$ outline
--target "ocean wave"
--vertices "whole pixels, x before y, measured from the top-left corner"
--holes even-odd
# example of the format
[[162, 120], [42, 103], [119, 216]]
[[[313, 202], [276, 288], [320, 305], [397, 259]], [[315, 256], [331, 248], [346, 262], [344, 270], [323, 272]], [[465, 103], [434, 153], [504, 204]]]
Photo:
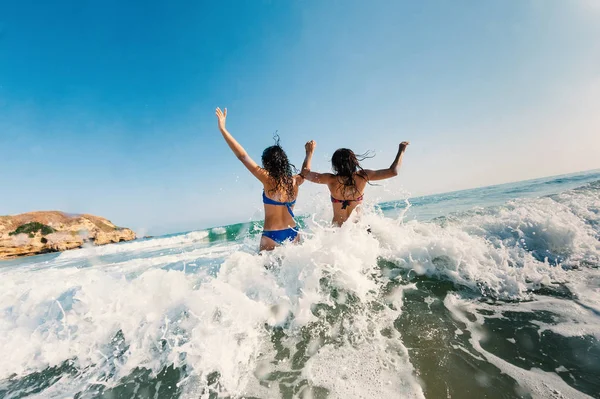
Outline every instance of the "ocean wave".
[[150, 238], [103, 246], [90, 246], [77, 250], [67, 251], [60, 254], [57, 260], [62, 260], [119, 254], [127, 252], [131, 252], [158, 249], [167, 249], [196, 243], [205, 240], [209, 235], [209, 231], [194, 231], [192, 232], [165, 237]]
[[[586, 336], [584, 348], [592, 355], [599, 335], [600, 294], [598, 290], [600, 187], [596, 184], [546, 197], [513, 200], [502, 205], [464, 212], [427, 222], [387, 218], [376, 210], [366, 210], [360, 219], [335, 229], [309, 218], [302, 245], [286, 245], [262, 256], [255, 253], [258, 237], [242, 233], [237, 241], [206, 245], [207, 231], [63, 253], [39, 270], [13, 268], [3, 274], [3, 288], [0, 292], [0, 347], [13, 348], [0, 358], [0, 393], [14, 398], [32, 386], [11, 384], [33, 375], [54, 396], [132, 395], [133, 389], [162, 397], [252, 396], [257, 397], [431, 397], [460, 388], [437, 385], [426, 370], [444, 362], [426, 353], [451, 353], [452, 365], [436, 371], [451, 374], [454, 367], [463, 371], [465, 379], [473, 379], [471, 392], [485, 392], [493, 368], [505, 372], [493, 381], [518, 395], [545, 395], [555, 389], [577, 396], [581, 390], [589, 393], [595, 387], [546, 371], [527, 370], [503, 359], [499, 351], [485, 344], [486, 326], [500, 318], [553, 339], [573, 340]], [[78, 268], [78, 260], [100, 255], [121, 256], [99, 265]], [[594, 375], [594, 365], [571, 366], [570, 374]], [[474, 364], [485, 372], [469, 373]], [[511, 335], [505, 343], [520, 345]]]
[[443, 276], [458, 285], [469, 287], [495, 297], [516, 299], [523, 298], [542, 285], [550, 285], [569, 281], [569, 274], [564, 269], [582, 267], [598, 267], [600, 263], [600, 246], [598, 226], [600, 215], [600, 199], [595, 185], [583, 189], [570, 191], [557, 196], [516, 200], [500, 206], [465, 212], [426, 223], [413, 221], [404, 223], [376, 216], [366, 216], [373, 233], [379, 237], [383, 246], [381, 256], [402, 268], [406, 268], [420, 274]]

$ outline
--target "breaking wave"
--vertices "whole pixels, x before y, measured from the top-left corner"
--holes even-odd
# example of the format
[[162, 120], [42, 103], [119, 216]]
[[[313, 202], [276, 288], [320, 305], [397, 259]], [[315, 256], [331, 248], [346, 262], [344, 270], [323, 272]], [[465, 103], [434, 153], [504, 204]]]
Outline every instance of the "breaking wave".
[[[334, 230], [313, 219], [306, 219], [303, 244], [284, 246], [266, 255], [255, 254], [258, 238], [251, 227], [222, 228], [68, 252], [36, 262], [33, 268], [0, 268], [0, 347], [7, 348], [0, 359], [0, 396], [7, 397], [153, 397], [299, 397], [303, 398], [484, 396], [492, 397], [531, 396], [600, 397], [600, 349], [600, 182], [548, 196], [519, 199], [424, 221], [388, 217], [377, 207], [368, 208], [359, 220]], [[567, 352], [556, 355], [557, 347]]]

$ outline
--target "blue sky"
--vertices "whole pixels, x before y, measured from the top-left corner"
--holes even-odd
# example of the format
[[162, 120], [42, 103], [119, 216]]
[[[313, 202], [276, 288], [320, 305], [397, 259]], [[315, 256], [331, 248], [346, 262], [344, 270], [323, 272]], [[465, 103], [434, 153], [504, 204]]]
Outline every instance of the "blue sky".
[[[154, 234], [186, 230], [260, 217], [260, 186], [228, 150], [216, 127], [215, 106], [229, 108], [228, 128], [257, 160], [276, 130], [295, 165], [302, 163], [304, 142], [314, 138], [318, 143], [314, 169], [329, 170], [328, 157], [339, 146], [376, 151], [377, 156], [364, 164], [371, 168], [388, 166], [400, 141], [411, 140], [400, 177], [388, 182], [381, 198], [426, 194], [600, 167], [600, 67], [600, 4], [593, 0], [437, 1], [306, 1], [142, 2], [126, 5], [116, 1], [13, 2], [0, 8], [0, 148], [2, 156], [0, 215], [48, 209], [99, 214], [118, 224]], [[302, 194], [309, 203], [308, 192], [326, 196], [322, 187], [306, 186]]]

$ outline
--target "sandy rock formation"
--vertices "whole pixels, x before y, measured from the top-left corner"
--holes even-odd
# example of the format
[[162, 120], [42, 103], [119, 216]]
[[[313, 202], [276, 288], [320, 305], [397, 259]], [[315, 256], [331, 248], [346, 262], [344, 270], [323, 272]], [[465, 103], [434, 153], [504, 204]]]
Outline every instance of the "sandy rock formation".
[[81, 247], [84, 243], [84, 239], [79, 235], [68, 232], [55, 232], [57, 233], [52, 233], [46, 236], [47, 241], [46, 245], [50, 251], [55, 252], [63, 251], [67, 250]]
[[[0, 216], [0, 259], [5, 259], [51, 252], [62, 251], [81, 247], [85, 242], [91, 242], [98, 245], [134, 240], [136, 236], [132, 230], [118, 227], [105, 218], [87, 214], [79, 215], [72, 215], [56, 211], [40, 211], [11, 216]], [[35, 223], [39, 223], [45, 226], [42, 231]]]
[[99, 231], [95, 237], [94, 242], [97, 245], [103, 245], [111, 243], [117, 243], [123, 241], [127, 241], [134, 240], [136, 237], [135, 233], [129, 229], [124, 229], [120, 230], [116, 230], [109, 232]]

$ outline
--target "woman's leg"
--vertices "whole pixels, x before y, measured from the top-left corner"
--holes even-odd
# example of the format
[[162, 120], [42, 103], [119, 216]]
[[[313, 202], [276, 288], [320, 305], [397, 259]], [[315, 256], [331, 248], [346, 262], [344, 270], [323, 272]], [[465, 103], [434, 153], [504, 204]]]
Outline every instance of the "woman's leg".
[[272, 251], [277, 245], [277, 243], [271, 239], [263, 235], [261, 236], [260, 245], [260, 251]]

